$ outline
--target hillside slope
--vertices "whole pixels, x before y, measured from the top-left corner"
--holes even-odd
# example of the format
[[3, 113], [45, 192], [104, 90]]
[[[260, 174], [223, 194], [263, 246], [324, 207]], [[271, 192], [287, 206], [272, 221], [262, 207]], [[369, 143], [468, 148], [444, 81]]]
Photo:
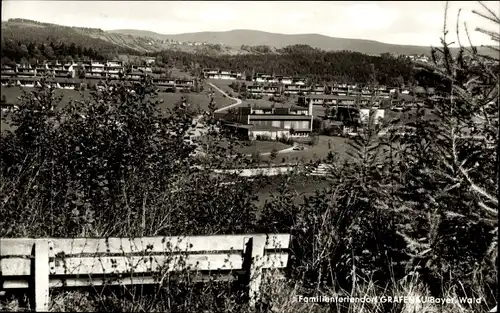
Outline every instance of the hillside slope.
[[23, 19], [11, 19], [2, 23], [1, 31], [2, 37], [2, 41], [10, 39], [21, 42], [46, 43], [51, 41], [56, 42], [74, 43], [79, 45], [111, 51], [116, 51], [125, 53], [144, 52], [151, 52], [160, 51], [169, 48], [152, 38], [145, 36], [133, 36], [125, 34], [115, 33], [109, 33], [97, 28], [85, 28], [64, 26], [48, 23], [43, 23], [31, 20]]
[[122, 45], [118, 45], [108, 40], [103, 40], [98, 37], [110, 35], [99, 29], [89, 28], [75, 28], [46, 23], [41, 23], [34, 21], [19, 19], [12, 19], [1, 24], [1, 31], [2, 41], [12, 40], [16, 42], [40, 44], [38, 43], [61, 42], [67, 44], [74, 43], [78, 45], [95, 48], [112, 52], [119, 52], [132, 53], [136, 49]]
[[157, 36], [153, 32], [129, 30], [125, 33], [106, 32], [100, 29], [94, 28], [85, 28], [64, 26], [48, 23], [43, 23], [31, 20], [23, 19], [11, 19], [2, 23], [1, 31], [2, 37], [2, 42], [9, 40], [25, 43], [36, 43], [63, 42], [67, 44], [76, 43], [74, 44], [103, 51], [114, 52], [128, 54], [134, 54], [138, 52], [156, 52], [167, 49], [188, 52], [214, 53], [219, 54], [223, 53], [232, 54], [237, 52], [229, 49], [225, 49], [221, 51], [214, 50], [207, 46], [200, 46], [180, 45], [163, 40]]

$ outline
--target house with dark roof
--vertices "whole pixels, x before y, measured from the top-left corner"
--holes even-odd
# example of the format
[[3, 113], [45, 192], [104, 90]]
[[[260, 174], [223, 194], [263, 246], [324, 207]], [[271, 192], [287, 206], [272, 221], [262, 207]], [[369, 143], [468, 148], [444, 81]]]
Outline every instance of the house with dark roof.
[[311, 134], [313, 122], [312, 109], [312, 105], [307, 108], [299, 106], [287, 104], [283, 105], [279, 104], [275, 104], [268, 106], [250, 104], [246, 107], [239, 107], [232, 111], [227, 113], [224, 119], [226, 121], [225, 127], [232, 130], [236, 134], [243, 134], [251, 139], [255, 139], [259, 136], [264, 136], [273, 139], [277, 139], [281, 137], [307, 137]]
[[377, 97], [366, 98], [359, 96], [320, 95], [306, 95], [298, 98], [298, 105], [303, 107], [316, 105], [324, 109], [324, 115], [320, 117], [325, 121], [325, 126], [328, 127], [334, 124], [338, 127], [345, 133], [350, 133], [354, 132], [352, 127], [361, 124], [366, 123], [373, 114], [375, 124], [379, 124], [385, 115], [385, 109], [390, 107], [390, 100]]
[[31, 64], [21, 64], [17, 65], [17, 77], [32, 77], [36, 76], [37, 72], [36, 68], [35, 67], [30, 65]]
[[293, 83], [293, 79], [292, 77], [284, 76], [276, 76], [276, 79], [279, 83], [284, 84], [291, 84]]
[[202, 70], [203, 76], [204, 78], [213, 79], [219, 79], [234, 80], [238, 80], [242, 78], [242, 74], [243, 73], [230, 70], [209, 69], [204, 69]]
[[16, 66], [8, 65], [2, 65], [1, 68], [1, 75], [4, 76], [15, 76], [17, 75]]
[[311, 85], [309, 92], [312, 94], [325, 94], [326, 90], [326, 87], [322, 85], [313, 85], [312, 87]]
[[195, 83], [194, 79], [175, 79], [175, 86], [178, 90], [189, 89], [193, 87], [194, 87]]
[[279, 81], [273, 76], [274, 75], [263, 73], [257, 73], [252, 77], [252, 81], [254, 82], [263, 83], [274, 83]]

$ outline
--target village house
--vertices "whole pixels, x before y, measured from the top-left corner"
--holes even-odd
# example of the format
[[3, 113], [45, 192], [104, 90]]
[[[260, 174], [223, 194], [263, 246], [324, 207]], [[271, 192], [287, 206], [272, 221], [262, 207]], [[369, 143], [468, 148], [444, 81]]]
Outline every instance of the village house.
[[246, 88], [247, 92], [251, 93], [253, 95], [262, 95], [263, 91], [263, 85], [255, 84], [251, 85], [247, 85]]
[[175, 83], [176, 85], [175, 79], [171, 78], [153, 78], [153, 84], [155, 84], [160, 90], [160, 92], [171, 92], [175, 87]]
[[203, 74], [204, 78], [213, 79], [219, 79], [219, 70], [215, 69], [203, 69]]
[[37, 72], [35, 67], [30, 65], [31, 64], [18, 64], [17, 67], [17, 77], [32, 77], [36, 76]]
[[233, 78], [231, 76], [231, 71], [221, 70], [219, 74], [220, 79], [229, 79]]
[[329, 94], [339, 96], [347, 96], [349, 93], [349, 88], [347, 84], [335, 84], [331, 86], [329, 86]]
[[96, 61], [91, 61], [90, 64], [90, 71], [93, 72], [104, 72], [105, 65], [104, 62]]
[[177, 90], [190, 89], [193, 87], [194, 87], [195, 81], [192, 79], [176, 79], [175, 82], [175, 86]]
[[78, 84], [73, 82], [61, 82], [57, 83], [57, 88], [62, 89], [74, 90], [78, 89]]
[[235, 79], [239, 80], [242, 79], [243, 75], [241, 72], [231, 71], [230, 74], [230, 79]]
[[147, 66], [139, 66], [133, 65], [132, 68], [133, 71], [137, 71], [142, 72], [149, 74], [153, 73], [152, 72], [152, 68]]
[[304, 78], [298, 77], [294, 77], [292, 80], [292, 84], [299, 85], [305, 85], [306, 83], [306, 79]]
[[49, 67], [50, 66], [46, 63], [38, 65], [36, 67], [37, 76], [54, 76], [54, 71]]
[[37, 78], [33, 77], [20, 77], [16, 79], [15, 85], [22, 87], [35, 87], [37, 83]]
[[126, 79], [133, 81], [139, 81], [149, 76], [147, 73], [141, 71], [133, 70], [131, 72], [125, 75]]
[[57, 60], [47, 63], [48, 68], [54, 70], [64, 70], [64, 66], [61, 61]]
[[380, 104], [380, 100], [376, 97], [372, 96], [371, 98], [364, 98], [356, 96], [351, 96], [329, 95], [314, 95], [298, 96], [298, 105], [305, 106], [312, 102], [313, 105], [329, 106], [333, 105], [350, 106], [368, 105], [371, 104], [375, 106]]
[[209, 79], [219, 79], [234, 80], [238, 80], [242, 78], [242, 73], [234, 71], [227, 70], [209, 69], [203, 69], [203, 77]]
[[235, 112], [228, 113], [224, 119], [226, 120], [225, 128], [231, 129], [234, 133], [251, 139], [255, 139], [259, 136], [264, 136], [274, 140], [280, 138], [307, 137], [311, 135], [313, 122], [312, 109], [312, 104], [307, 108], [294, 105], [282, 105], [276, 104], [270, 105], [249, 105], [249, 106], [236, 108]]
[[277, 75], [277, 79], [279, 83], [284, 84], [290, 84], [290, 86], [293, 82], [293, 81], [292, 77], [278, 76]]
[[106, 72], [104, 71], [105, 65], [103, 62], [97, 61], [91, 61], [87, 66], [86, 72], [85, 76], [89, 78], [102, 79], [106, 78]]
[[300, 91], [300, 87], [299, 85], [291, 84], [285, 84], [284, 87], [284, 94], [291, 94], [289, 95], [298, 94]]
[[6, 76], [0, 76], [0, 85], [3, 86], [8, 86], [12, 84], [11, 82], [12, 80], [10, 77]]
[[263, 86], [262, 94], [265, 95], [270, 96], [279, 95], [280, 93], [280, 87], [277, 85], [265, 85], [267, 86]]
[[105, 79], [106, 77], [106, 73], [104, 72], [97, 72], [87, 71], [85, 74], [85, 78], [96, 79]]
[[389, 99], [391, 96], [391, 94], [389, 90], [378, 90], [376, 93], [377, 96], [385, 99]]
[[10, 65], [2, 65], [1, 68], [1, 76], [15, 76], [17, 75], [16, 66]]
[[325, 86], [321, 85], [314, 85], [310, 87], [310, 91], [308, 91], [312, 94], [325, 94], [325, 90], [326, 90]]
[[362, 92], [361, 93], [361, 88], [357, 87], [349, 87], [347, 95], [350, 96], [361, 96]]
[[53, 70], [54, 76], [55, 77], [63, 78], [74, 77], [74, 71], [70, 71], [64, 68], [64, 66], [63, 65], [63, 69], [55, 69]]
[[105, 64], [104, 71], [105, 73], [106, 71], [107, 77], [116, 79], [120, 77], [120, 73], [123, 73], [124, 69], [123, 64], [123, 62], [119, 61], [109, 61]]
[[123, 69], [123, 67], [124, 65], [122, 61], [107, 61], [106, 66], [110, 68]]
[[54, 61], [56, 62], [49, 63], [46, 65], [47, 69], [46, 68], [45, 73], [52, 75], [55, 77], [67, 78], [68, 77], [74, 77], [74, 70], [73, 65], [72, 63], [64, 64], [59, 61]]
[[264, 83], [273, 83], [278, 82], [272, 75], [264, 73], [257, 73], [252, 77], [253, 82]]
[[[338, 130], [339, 133], [344, 135], [349, 134], [355, 134], [357, 131], [357, 127], [368, 122], [371, 116], [375, 125], [380, 125], [385, 115], [385, 107], [380, 107], [382, 102], [377, 98], [368, 99], [359, 97], [355, 99], [353, 96], [337, 96], [327, 95], [323, 100], [322, 106], [326, 108], [323, 117], [323, 127], [327, 128], [334, 127]], [[308, 99], [309, 103], [320, 103], [321, 100], [317, 94]]]

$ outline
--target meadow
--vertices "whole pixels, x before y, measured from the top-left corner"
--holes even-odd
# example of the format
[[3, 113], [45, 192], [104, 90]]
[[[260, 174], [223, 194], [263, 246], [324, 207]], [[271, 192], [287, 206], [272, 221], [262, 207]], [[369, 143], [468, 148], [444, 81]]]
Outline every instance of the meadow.
[[[340, 161], [347, 160], [348, 158], [348, 139], [343, 137], [323, 136], [318, 136], [317, 143], [311, 146], [307, 145], [304, 145], [304, 150], [293, 150], [278, 154], [273, 163], [277, 164], [302, 161], [300, 162], [313, 162], [322, 160], [326, 158], [330, 152], [336, 155]], [[261, 160], [265, 162], [270, 161], [270, 155], [261, 156]], [[278, 148], [280, 143], [275, 146]]]
[[[162, 92], [158, 94], [158, 99], [163, 100], [159, 107], [164, 114], [169, 110], [174, 108], [176, 104], [180, 102], [182, 97], [186, 97], [193, 108], [207, 111], [210, 102], [209, 91], [209, 85], [205, 85], [203, 91], [199, 93], [182, 93], [178, 92], [174, 93], [164, 93]], [[79, 91], [66, 89], [55, 89], [55, 96], [62, 96], [62, 99], [59, 108], [63, 108], [71, 101], [80, 101], [91, 96], [91, 91], [87, 90], [83, 91]], [[19, 98], [22, 94], [23, 90], [29, 93], [35, 90], [34, 88], [26, 87], [27, 88], [1, 86], [0, 90], [2, 98], [5, 96], [6, 103], [15, 105], [20, 102]], [[234, 101], [225, 97], [217, 91], [214, 91], [214, 97], [215, 103], [218, 108], [232, 104]], [[1, 123], [1, 132], [10, 129], [8, 114], [7, 119]], [[2, 111], [2, 115], [3, 117], [6, 113]]]
[[[178, 92], [174, 93], [166, 93], [162, 92], [158, 94], [158, 98], [164, 101], [160, 106], [161, 110], [172, 109], [175, 105], [175, 103], [179, 102], [182, 96], [187, 97], [192, 105], [196, 107], [198, 106], [204, 110], [208, 110], [208, 106], [210, 99], [207, 91], [209, 87], [207, 84], [203, 92], [197, 93], [182, 93]], [[89, 90], [84, 91], [80, 91], [65, 89], [58, 89], [54, 92], [57, 96], [64, 95], [61, 103], [63, 106], [67, 104], [72, 100], [80, 100], [91, 95]], [[4, 94], [8, 104], [13, 104], [19, 103], [18, 97], [22, 95], [23, 88], [26, 92], [30, 92], [35, 89], [28, 87], [26, 88], [2, 86], [0, 90], [3, 98]], [[231, 99], [226, 98], [216, 92], [214, 96], [217, 107], [221, 107], [234, 103]]]

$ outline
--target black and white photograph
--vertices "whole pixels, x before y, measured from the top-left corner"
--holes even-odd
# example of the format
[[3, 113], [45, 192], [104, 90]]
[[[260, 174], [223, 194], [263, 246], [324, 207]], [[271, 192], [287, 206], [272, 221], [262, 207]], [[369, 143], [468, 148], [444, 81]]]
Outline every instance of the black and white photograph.
[[316, 313], [477, 313], [498, 312], [498, 255], [500, 68], [500, 1], [102, 1], [6, 0], [1, 2], [0, 239], [0, 312]]

